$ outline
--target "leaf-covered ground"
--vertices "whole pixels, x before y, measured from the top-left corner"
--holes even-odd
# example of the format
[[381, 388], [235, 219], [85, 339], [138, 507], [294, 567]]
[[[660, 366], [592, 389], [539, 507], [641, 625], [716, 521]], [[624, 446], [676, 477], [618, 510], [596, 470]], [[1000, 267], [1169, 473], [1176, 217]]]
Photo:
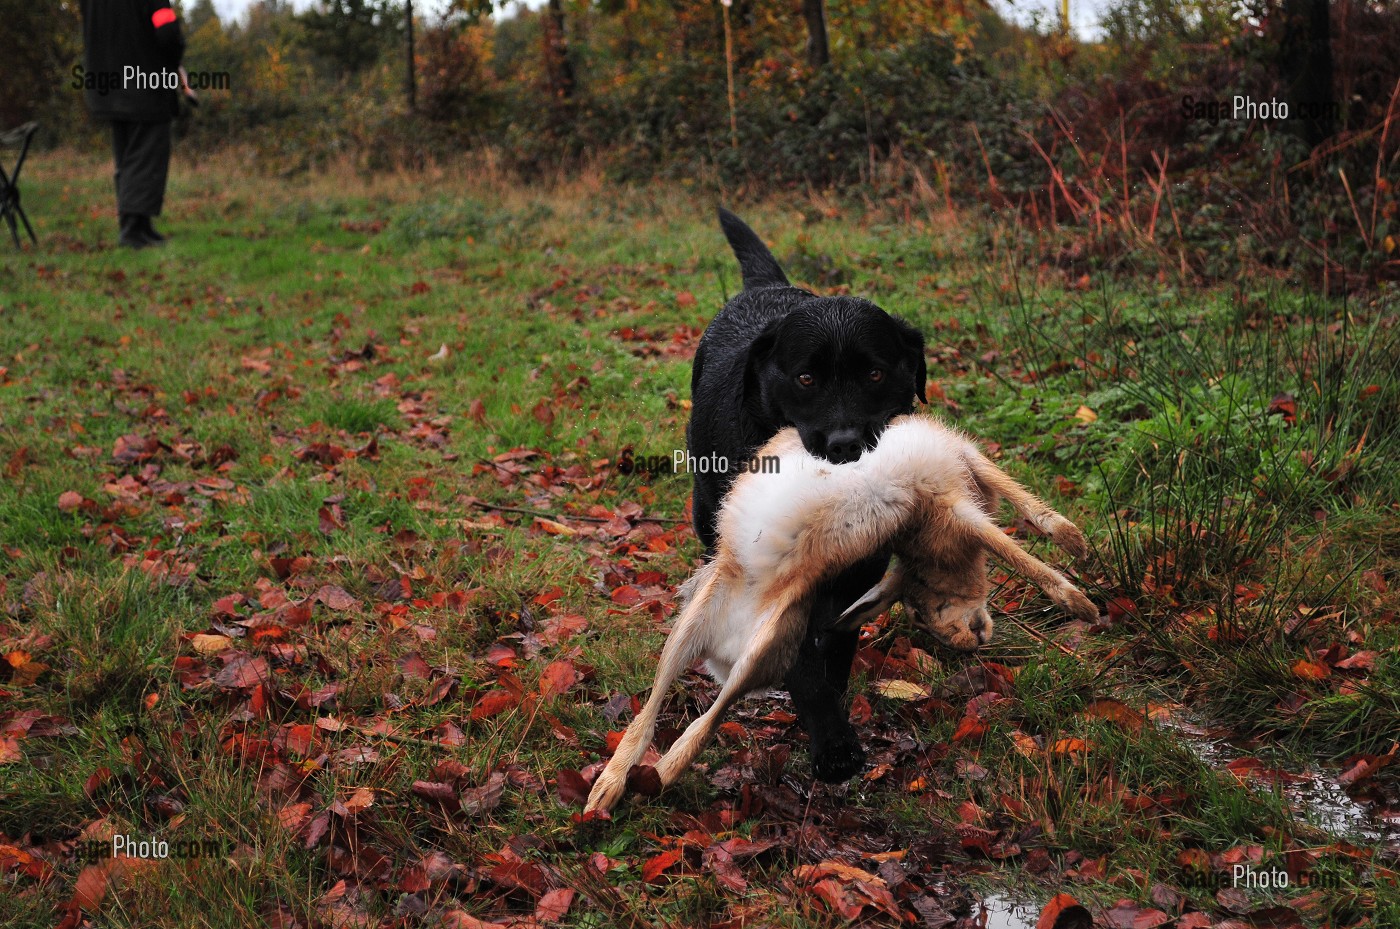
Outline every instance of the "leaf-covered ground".
[[[43, 239], [39, 250], [0, 249], [0, 873], [5, 926], [972, 926], [989, 896], [1022, 904], [1003, 924], [1158, 926], [1398, 925], [1400, 669], [1396, 615], [1399, 398], [1394, 294], [1325, 303], [1263, 280], [1203, 293], [1163, 279], [1068, 280], [1052, 268], [1019, 267], [1020, 239], [990, 219], [792, 199], [743, 209], [799, 281], [870, 296], [928, 333], [932, 412], [963, 424], [1006, 466], [1083, 526], [1097, 552], [1078, 577], [1104, 609], [1097, 625], [1069, 623], [1020, 579], [997, 572], [997, 641], [972, 658], [945, 653], [894, 615], [866, 629], [850, 706], [871, 755], [862, 778], [835, 788], [812, 781], [803, 737], [782, 694], [742, 704], [694, 770], [661, 796], [631, 796], [609, 822], [578, 822], [583, 796], [646, 691], [679, 585], [700, 555], [687, 519], [688, 478], [658, 465], [684, 444], [690, 360], [702, 329], [739, 280], [705, 197], [677, 189], [615, 190], [593, 178], [531, 190], [485, 170], [367, 178], [348, 172], [291, 180], [244, 175], [232, 159], [176, 168], [167, 214], [170, 246], [136, 255], [112, 250], [108, 164], [49, 153], [30, 162], [26, 203]], [[663, 744], [714, 695], [712, 684], [692, 673], [662, 719]], [[113, 840], [167, 844], [169, 859], [107, 855]], [[1052, 559], [1051, 549], [1017, 525], [1017, 537]]]

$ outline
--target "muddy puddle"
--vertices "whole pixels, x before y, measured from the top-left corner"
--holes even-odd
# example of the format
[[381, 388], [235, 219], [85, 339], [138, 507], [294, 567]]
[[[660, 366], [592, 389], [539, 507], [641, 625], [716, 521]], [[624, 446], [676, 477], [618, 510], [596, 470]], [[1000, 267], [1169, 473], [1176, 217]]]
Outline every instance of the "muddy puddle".
[[973, 906], [973, 912], [969, 924], [977, 929], [1035, 929], [1038, 919], [1040, 910], [1033, 902], [1015, 899], [1002, 894], [991, 894]]
[[1299, 770], [1276, 764], [1262, 751], [1249, 751], [1213, 734], [1214, 730], [1189, 717], [1178, 714], [1155, 721], [1182, 737], [1183, 742], [1210, 768], [1224, 772], [1231, 763], [1243, 758], [1264, 756], [1266, 764], [1283, 771], [1286, 776], [1279, 779], [1251, 778], [1250, 783], [1260, 791], [1280, 790], [1300, 818], [1340, 838], [1359, 844], [1378, 844], [1387, 846], [1396, 854], [1400, 854], [1400, 820], [1384, 817], [1374, 804], [1352, 798], [1336, 780], [1336, 774], [1310, 766]]

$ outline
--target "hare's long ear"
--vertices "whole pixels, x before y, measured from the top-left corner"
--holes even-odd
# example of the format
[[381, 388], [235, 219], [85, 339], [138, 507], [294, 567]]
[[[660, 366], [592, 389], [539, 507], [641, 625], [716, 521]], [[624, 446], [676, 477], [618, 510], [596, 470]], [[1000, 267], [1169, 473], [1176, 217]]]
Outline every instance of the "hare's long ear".
[[832, 625], [832, 628], [845, 630], [856, 629], [862, 624], [873, 619], [890, 608], [900, 598], [904, 584], [904, 566], [899, 564], [885, 575], [878, 583], [850, 605]]

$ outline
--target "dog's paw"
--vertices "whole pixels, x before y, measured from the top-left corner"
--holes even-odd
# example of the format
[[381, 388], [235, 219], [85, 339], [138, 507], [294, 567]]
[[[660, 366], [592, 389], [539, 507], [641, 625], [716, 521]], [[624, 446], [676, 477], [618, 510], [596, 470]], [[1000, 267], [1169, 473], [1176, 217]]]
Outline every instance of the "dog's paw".
[[849, 738], [813, 746], [812, 761], [813, 772], [817, 779], [827, 783], [843, 783], [861, 772], [865, 762], [865, 751], [852, 731]]
[[591, 790], [584, 809], [585, 814], [596, 811], [605, 812], [611, 812], [624, 794], [626, 787], [626, 777], [624, 772], [619, 776], [609, 776], [616, 774], [611, 769], [607, 769], [598, 778]]

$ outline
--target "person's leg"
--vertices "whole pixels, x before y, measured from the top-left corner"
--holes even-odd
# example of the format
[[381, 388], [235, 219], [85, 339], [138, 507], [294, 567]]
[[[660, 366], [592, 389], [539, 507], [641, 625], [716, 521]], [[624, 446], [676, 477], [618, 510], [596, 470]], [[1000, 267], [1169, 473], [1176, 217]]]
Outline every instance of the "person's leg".
[[128, 206], [130, 198], [126, 189], [131, 185], [133, 173], [130, 168], [134, 129], [141, 124], [123, 120], [114, 120], [110, 123], [114, 164], [114, 182], [119, 214], [119, 245], [130, 248], [142, 248], [149, 244], [148, 239], [141, 233], [139, 216], [129, 211]]
[[151, 217], [159, 215], [163, 206], [171, 147], [171, 123], [165, 122], [130, 123], [129, 140], [121, 170], [123, 175], [119, 188], [119, 212], [137, 217], [136, 221], [140, 236], [150, 245], [164, 240], [151, 226]]

